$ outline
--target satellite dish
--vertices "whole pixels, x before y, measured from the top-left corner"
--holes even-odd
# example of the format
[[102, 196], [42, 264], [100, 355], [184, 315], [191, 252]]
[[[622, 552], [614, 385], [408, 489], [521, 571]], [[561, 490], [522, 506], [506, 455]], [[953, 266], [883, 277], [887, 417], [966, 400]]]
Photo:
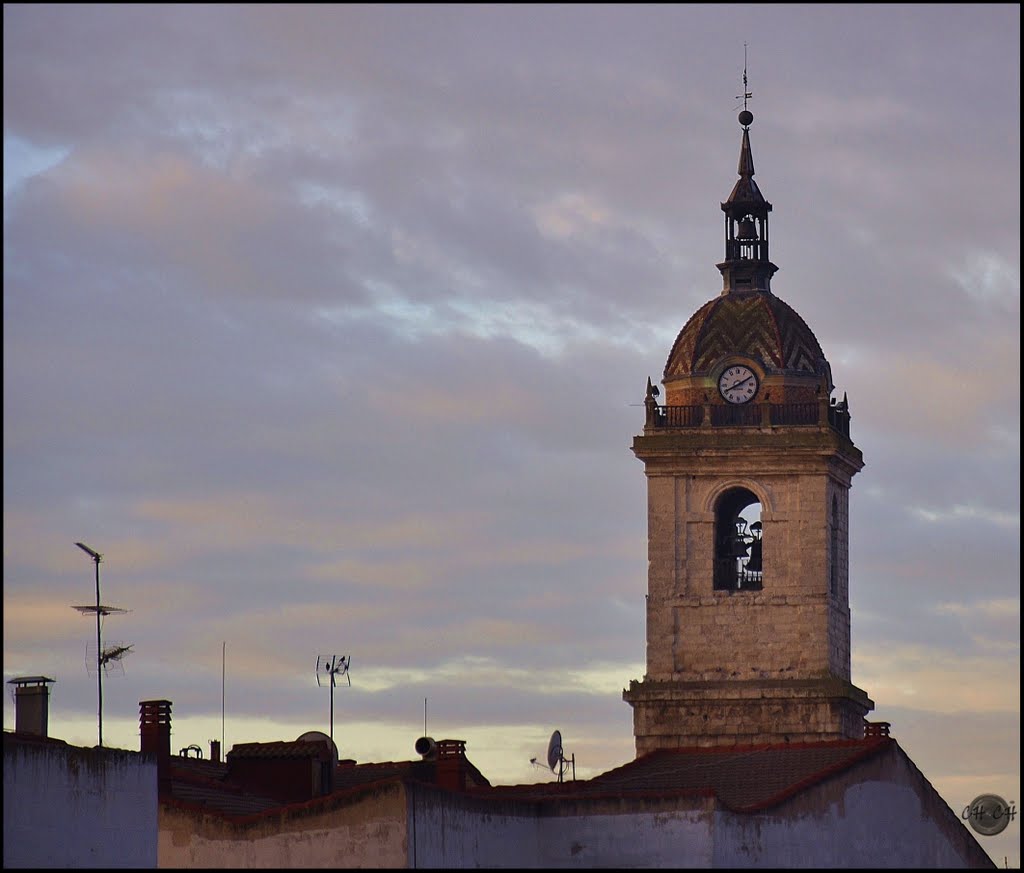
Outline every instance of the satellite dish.
[[315, 730], [311, 730], [302, 734], [297, 738], [296, 742], [315, 742], [328, 743], [332, 751], [333, 763], [335, 767], [339, 764], [339, 752], [336, 745], [330, 736], [323, 732]]
[[559, 730], [555, 730], [552, 735], [549, 744], [547, 752], [547, 762], [550, 769], [555, 772], [562, 760], [563, 751], [561, 734]]

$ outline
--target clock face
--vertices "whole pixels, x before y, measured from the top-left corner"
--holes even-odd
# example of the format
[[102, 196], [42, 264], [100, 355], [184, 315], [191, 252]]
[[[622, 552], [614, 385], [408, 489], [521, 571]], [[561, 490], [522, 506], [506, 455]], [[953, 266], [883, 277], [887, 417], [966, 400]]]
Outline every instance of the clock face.
[[739, 404], [748, 402], [756, 395], [758, 388], [758, 378], [750, 368], [740, 365], [735, 365], [728, 368], [719, 379], [719, 391], [728, 403]]

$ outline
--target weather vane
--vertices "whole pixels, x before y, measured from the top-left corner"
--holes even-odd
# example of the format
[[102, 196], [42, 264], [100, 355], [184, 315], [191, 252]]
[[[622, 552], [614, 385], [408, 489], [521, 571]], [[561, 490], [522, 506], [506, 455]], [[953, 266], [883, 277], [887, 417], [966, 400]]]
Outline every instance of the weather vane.
[[747, 64], [747, 44], [745, 41], [744, 46], [744, 57], [743, 80], [743, 95], [737, 95], [737, 99], [743, 99], [743, 109], [747, 111], [747, 100], [752, 98], [752, 94], [748, 89]]

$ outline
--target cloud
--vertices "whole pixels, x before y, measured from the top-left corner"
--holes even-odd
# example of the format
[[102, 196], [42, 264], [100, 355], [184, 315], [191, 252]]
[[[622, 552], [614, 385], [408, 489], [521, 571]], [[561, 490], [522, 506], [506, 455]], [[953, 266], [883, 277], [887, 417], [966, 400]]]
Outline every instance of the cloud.
[[[858, 652], [854, 660], [855, 684], [868, 689], [873, 699], [884, 701], [887, 706], [906, 707], [942, 713], [969, 712], [1011, 713], [1019, 711], [1019, 694], [1008, 693], [1007, 689], [1012, 688], [1015, 676], [1019, 679], [1019, 669], [1014, 669], [1014, 653], [1019, 659], [1019, 652], [993, 650], [979, 656], [957, 657], [953, 665], [940, 647], [889, 646], [884, 653]], [[897, 673], [892, 666], [895, 662], [900, 666]]]
[[[359, 759], [409, 757], [427, 696], [439, 730], [471, 741], [471, 758], [491, 776], [528, 782], [555, 726], [586, 768], [617, 766], [633, 754], [629, 709], [620, 689], [643, 672], [646, 511], [644, 470], [630, 452], [648, 375], [657, 382], [673, 339], [692, 312], [721, 292], [722, 203], [736, 178], [743, 62], [733, 17], [715, 6], [592, 7], [57, 7], [5, 6], [4, 546], [5, 673], [59, 671], [51, 725], [73, 725], [87, 744], [94, 735], [95, 686], [82, 663], [91, 631], [69, 606], [90, 596], [93, 568], [73, 544], [80, 539], [102, 551], [104, 596], [132, 611], [106, 627], [137, 646], [107, 698], [111, 734], [134, 744], [138, 700], [170, 697], [183, 746], [218, 734], [222, 647], [227, 644], [234, 740], [286, 738], [326, 722], [326, 701], [309, 673], [317, 653], [336, 647], [354, 656], [345, 741]], [[990, 664], [1018, 664], [1019, 512], [1019, 126], [1000, 85], [1019, 79], [1019, 8], [907, 7], [750, 7], [748, 66], [757, 180], [772, 204], [773, 290], [811, 325], [853, 410], [853, 438], [867, 460], [851, 491], [851, 575], [855, 679], [893, 719], [902, 743], [934, 749], [943, 778], [968, 779], [943, 763], [979, 724], [1004, 744], [1015, 711]], [[964, 755], [964, 768], [996, 772], [988, 748]]]

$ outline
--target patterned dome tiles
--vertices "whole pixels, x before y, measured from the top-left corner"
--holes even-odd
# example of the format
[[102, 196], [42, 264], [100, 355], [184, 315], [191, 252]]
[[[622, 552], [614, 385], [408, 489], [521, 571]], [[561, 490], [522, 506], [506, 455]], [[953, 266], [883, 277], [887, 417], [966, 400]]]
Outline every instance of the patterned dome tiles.
[[771, 293], [731, 293], [717, 298], [704, 305], [691, 317], [678, 336], [666, 364], [664, 375], [666, 379], [707, 372], [724, 357], [735, 354], [743, 355], [759, 361], [770, 371], [789, 371], [820, 373], [824, 364], [824, 355], [812, 331], [794, 310]]

